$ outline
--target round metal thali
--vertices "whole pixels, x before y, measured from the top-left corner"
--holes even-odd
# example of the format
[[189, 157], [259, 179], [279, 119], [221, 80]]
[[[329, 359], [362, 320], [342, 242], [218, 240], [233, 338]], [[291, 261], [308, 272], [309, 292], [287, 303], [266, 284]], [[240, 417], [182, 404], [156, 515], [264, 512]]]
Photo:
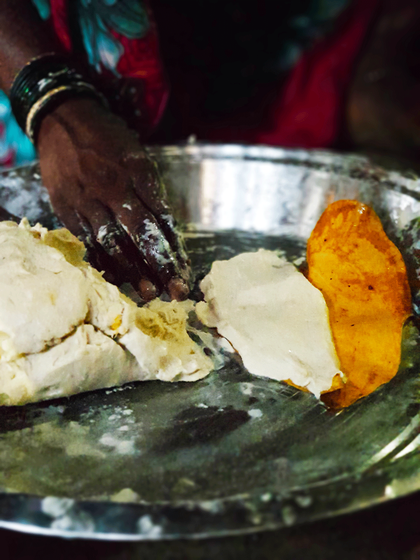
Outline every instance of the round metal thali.
[[[312, 396], [284, 384], [250, 375], [234, 357], [228, 358], [225, 367], [196, 383], [145, 382], [27, 406], [0, 408], [0, 526], [30, 532], [71, 537], [129, 540], [202, 537], [241, 533], [291, 525], [351, 511], [420, 490], [420, 376], [419, 334], [413, 327], [404, 333], [400, 371], [391, 382], [338, 414], [329, 411]], [[363, 201], [375, 209], [392, 239], [415, 217], [420, 215], [420, 183], [415, 175], [382, 170], [364, 157], [251, 146], [190, 145], [150, 148], [158, 162], [176, 215], [181, 224], [197, 281], [207, 273], [213, 261], [262, 247], [281, 251], [293, 262], [300, 263], [305, 253], [305, 242], [327, 203], [346, 197]], [[52, 228], [58, 225], [41, 182], [37, 164], [0, 174], [0, 204], [11, 212]]]

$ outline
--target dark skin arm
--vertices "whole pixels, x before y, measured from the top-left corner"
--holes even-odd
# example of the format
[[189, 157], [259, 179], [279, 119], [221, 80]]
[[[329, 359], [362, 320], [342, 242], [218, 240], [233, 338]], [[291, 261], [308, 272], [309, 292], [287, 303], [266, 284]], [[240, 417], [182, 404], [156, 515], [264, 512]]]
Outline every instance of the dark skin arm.
[[[43, 181], [49, 192], [56, 214], [71, 231], [85, 242], [91, 262], [98, 268], [107, 272], [108, 278], [116, 282], [130, 281], [145, 299], [151, 299], [165, 289], [173, 299], [184, 299], [188, 293], [188, 268], [185, 255], [174, 229], [171, 213], [166, 203], [156, 167], [147, 155], [134, 132], [119, 118], [104, 107], [96, 99], [79, 97], [63, 102], [43, 118], [37, 137], [37, 144]], [[0, 87], [8, 94], [15, 75], [32, 58], [51, 52], [60, 52], [60, 48], [56, 43], [29, 0], [0, 0]]]
[[50, 52], [60, 52], [60, 48], [57, 44], [30, 1], [26, 0], [0, 0], [0, 88], [8, 94], [15, 76], [28, 61], [37, 56]]

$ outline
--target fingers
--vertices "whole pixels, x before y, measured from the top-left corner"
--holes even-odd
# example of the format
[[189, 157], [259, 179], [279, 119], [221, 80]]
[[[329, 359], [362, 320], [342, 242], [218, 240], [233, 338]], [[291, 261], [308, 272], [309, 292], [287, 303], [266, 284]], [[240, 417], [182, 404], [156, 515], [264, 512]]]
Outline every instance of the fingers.
[[[189, 296], [189, 270], [186, 253], [176, 233], [173, 219], [159, 189], [156, 185], [157, 180], [146, 173], [145, 178], [153, 185], [142, 198], [148, 198], [146, 203], [141, 199], [137, 189], [132, 188], [115, 189], [108, 198], [107, 204], [100, 200], [85, 197], [85, 192], [82, 188], [76, 200], [80, 210], [68, 208], [64, 201], [55, 199], [54, 204], [56, 212], [65, 225], [86, 244], [88, 259], [95, 268], [106, 271], [105, 278], [119, 285], [124, 282], [130, 282], [147, 302], [166, 290], [171, 299], [182, 300]], [[130, 179], [126, 176], [124, 181], [126, 185], [130, 183]]]
[[62, 222], [79, 240], [83, 242], [86, 248], [86, 253], [87, 259], [91, 265], [99, 271], [104, 271], [104, 278], [108, 281], [117, 285], [121, 284], [123, 280], [121, 273], [115, 265], [113, 260], [103, 249], [96, 239], [91, 226], [87, 219], [82, 216], [78, 213], [69, 209], [65, 210], [56, 208], [56, 213]]
[[168, 241], [175, 256], [176, 261], [178, 264], [178, 277], [172, 278], [168, 284], [168, 292], [172, 299], [175, 299], [181, 301], [188, 297], [190, 290], [191, 271], [186, 251], [180, 238], [176, 232], [174, 218], [168, 213], [158, 215], [157, 219], [162, 231]]
[[168, 206], [165, 210], [157, 215], [157, 220], [164, 234], [176, 256], [181, 268], [185, 271], [184, 273], [189, 279], [190, 270], [188, 266], [189, 262], [184, 245], [180, 237], [176, 231], [176, 224], [174, 219], [170, 212]]
[[167, 291], [172, 299], [185, 299], [189, 293], [188, 278], [184, 263], [180, 263], [178, 256], [171, 246], [154, 215], [147, 210], [137, 197], [133, 196], [128, 203], [125, 203], [118, 213], [117, 218], [121, 225], [145, 259], [149, 269], [150, 278], [154, 280], [159, 288]]
[[112, 259], [114, 268], [118, 270], [118, 277], [123, 279], [123, 281], [130, 282], [136, 290], [138, 290], [143, 298], [148, 301], [160, 294], [161, 287], [153, 276], [153, 271], [150, 271], [144, 256], [138, 249], [130, 237], [118, 221], [110, 209], [108, 209], [98, 202], [94, 202], [91, 206], [89, 214], [89, 220], [93, 235], [96, 241], [107, 255]]
[[85, 212], [91, 216], [87, 217], [74, 210], [56, 204], [55, 209], [57, 214], [65, 226], [84, 243], [87, 253], [87, 259], [93, 267], [100, 271], [104, 271], [104, 278], [109, 282], [119, 285], [129, 281], [147, 302], [157, 296], [157, 291], [154, 283], [149, 280], [147, 270], [141, 270], [139, 264], [138, 251], [130, 240], [118, 227], [109, 211], [99, 203], [95, 201], [88, 206], [92, 212]]
[[167, 203], [162, 192], [158, 195], [153, 193], [148, 195], [147, 199], [147, 203], [142, 199], [146, 198], [136, 189], [136, 193], [139, 199], [148, 209], [154, 216], [162, 231], [170, 245], [172, 250], [176, 255], [180, 266], [185, 268], [187, 266], [188, 258], [181, 239], [176, 230], [176, 225], [175, 220]]
[[188, 282], [190, 274], [189, 261], [184, 246], [180, 237], [176, 231], [176, 224], [169, 206], [166, 201], [166, 193], [164, 185], [160, 177], [156, 162], [147, 157], [143, 162], [144, 166], [139, 170], [133, 170], [134, 181], [133, 188], [139, 200], [153, 216], [155, 220], [168, 242], [172, 252], [178, 265], [181, 277]]
[[86, 217], [75, 211], [58, 211], [63, 222], [86, 245], [88, 261], [96, 268], [105, 272], [105, 279], [118, 285], [129, 281], [145, 301], [151, 301], [165, 289], [172, 299], [182, 300], [188, 296], [189, 288], [187, 281], [182, 277], [177, 260], [172, 252], [168, 242], [151, 214], [144, 210], [138, 201], [134, 200], [131, 207], [132, 211], [125, 210], [118, 218], [108, 209], [97, 201], [91, 201]]

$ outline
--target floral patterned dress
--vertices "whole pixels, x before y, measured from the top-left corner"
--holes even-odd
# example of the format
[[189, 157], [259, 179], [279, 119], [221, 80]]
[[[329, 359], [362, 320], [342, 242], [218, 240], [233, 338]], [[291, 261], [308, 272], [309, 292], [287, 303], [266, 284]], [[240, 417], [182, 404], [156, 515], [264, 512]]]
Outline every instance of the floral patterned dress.
[[[147, 135], [159, 120], [165, 107], [169, 89], [162, 66], [158, 48], [156, 27], [149, 7], [145, 0], [32, 0], [42, 19], [49, 22], [65, 50], [77, 58], [87, 67], [91, 79], [107, 97], [113, 110], [129, 120], [131, 126], [141, 131], [143, 136]], [[24, 163], [33, 159], [36, 154], [33, 146], [18, 126], [11, 112], [9, 101], [4, 93], [0, 91], [0, 165], [7, 166]]]
[[[221, 121], [220, 126], [212, 127], [197, 122], [197, 116], [191, 112], [188, 134], [197, 130], [199, 139], [217, 141], [239, 141], [277, 145], [309, 147], [332, 147], [337, 136], [342, 105], [352, 68], [371, 24], [374, 20], [381, 0], [303, 0], [291, 3], [279, 0], [280, 13], [284, 6], [284, 16], [279, 19], [279, 37], [276, 41], [274, 66], [288, 75], [272, 104], [269, 126], [252, 126], [247, 132]], [[65, 50], [70, 53], [84, 65], [92, 81], [107, 97], [113, 110], [125, 118], [130, 126], [138, 130], [142, 139], [146, 139], [160, 121], [168, 100], [169, 88], [160, 53], [156, 25], [148, 0], [31, 0], [36, 7], [41, 18], [49, 23]], [[34, 148], [14, 120], [7, 97], [0, 90], [0, 166], [17, 165], [31, 160], [36, 156]], [[229, 10], [237, 20], [238, 6], [243, 5], [232, 0], [217, 1], [209, 5], [198, 0], [163, 0], [155, 4], [156, 16], [162, 4], [183, 15], [190, 10], [201, 10], [215, 18], [223, 18]], [[165, 18], [162, 33], [170, 31], [172, 43], [166, 41], [167, 52], [180, 46], [189, 32]], [[176, 84], [178, 68], [171, 68], [170, 55], [166, 60], [173, 85], [173, 98], [177, 97], [177, 89], [181, 88], [179, 96], [188, 99], [188, 92], [181, 91], [190, 87], [181, 76]], [[175, 108], [179, 120], [188, 122], [189, 102]], [[251, 37], [244, 47], [246, 58], [254, 49]], [[191, 59], [193, 77], [195, 65], [203, 64], [193, 52]], [[194, 50], [194, 41], [200, 41], [200, 28], [192, 37], [192, 46], [186, 48]], [[252, 19], [252, 0], [246, 2]], [[213, 85], [220, 81], [220, 76], [213, 75]], [[235, 43], [242, 41], [243, 37], [233, 35]], [[245, 67], [238, 70], [238, 75], [248, 71]], [[186, 139], [176, 135], [169, 140]], [[227, 80], [231, 72], [227, 65]], [[219, 16], [210, 12], [220, 10]], [[204, 44], [201, 52], [207, 52]], [[212, 39], [217, 43], [217, 36]]]

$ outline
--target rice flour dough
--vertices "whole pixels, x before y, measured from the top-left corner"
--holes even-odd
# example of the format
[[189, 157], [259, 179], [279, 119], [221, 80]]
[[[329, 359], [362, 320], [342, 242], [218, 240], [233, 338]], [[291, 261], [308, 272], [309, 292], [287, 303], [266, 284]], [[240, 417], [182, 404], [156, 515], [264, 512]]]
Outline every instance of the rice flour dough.
[[192, 302], [164, 302], [156, 300], [141, 308], [103, 279], [102, 275], [84, 261], [85, 248], [81, 242], [65, 229], [49, 231], [38, 224], [32, 228], [25, 218], [19, 225], [12, 222], [0, 222], [0, 405], [19, 405], [122, 384], [136, 380], [194, 381], [207, 375], [213, 368], [213, 362], [188, 335], [187, 327], [188, 312], [194, 307]]
[[197, 304], [196, 311], [201, 321], [209, 327], [215, 327], [220, 335], [226, 338], [240, 355], [246, 368], [253, 374], [278, 380], [288, 380], [297, 386], [306, 388], [318, 397], [322, 392], [330, 390], [336, 377], [341, 376], [339, 360], [335, 351], [329, 324], [328, 310], [321, 292], [316, 288], [290, 263], [273, 252], [261, 249], [257, 252], [241, 254], [229, 260], [214, 262], [210, 272], [203, 280], [200, 286], [206, 300]]

